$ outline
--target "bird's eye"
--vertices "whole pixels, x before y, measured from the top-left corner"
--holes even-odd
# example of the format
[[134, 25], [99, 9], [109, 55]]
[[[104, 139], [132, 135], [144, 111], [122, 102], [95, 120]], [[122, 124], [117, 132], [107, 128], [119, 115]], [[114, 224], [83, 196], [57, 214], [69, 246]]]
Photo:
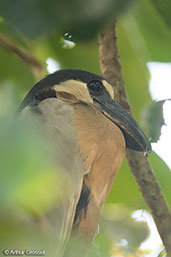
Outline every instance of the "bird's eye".
[[94, 81], [90, 81], [87, 85], [89, 89], [95, 93], [99, 93], [102, 92], [103, 89], [103, 85], [101, 81], [97, 80], [92, 80]]

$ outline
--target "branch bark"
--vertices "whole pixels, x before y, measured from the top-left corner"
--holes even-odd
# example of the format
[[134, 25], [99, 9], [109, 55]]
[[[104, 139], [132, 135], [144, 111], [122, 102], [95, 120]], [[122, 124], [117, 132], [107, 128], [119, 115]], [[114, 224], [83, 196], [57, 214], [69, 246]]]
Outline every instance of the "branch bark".
[[[159, 184], [147, 159], [143, 153], [127, 150], [126, 155], [131, 171], [135, 178], [141, 192], [152, 214], [158, 230], [168, 255], [166, 256], [171, 257], [171, 214], [168, 206], [161, 189]], [[130, 113], [132, 113], [128, 100], [127, 96], [120, 63], [119, 58], [117, 46], [116, 29], [116, 23], [99, 34], [99, 53], [101, 70], [102, 74], [112, 85], [114, 89], [115, 95], [115, 100], [119, 103]]]
[[41, 74], [42, 68], [42, 67], [39, 61], [38, 61], [32, 56], [16, 44], [4, 35], [0, 34], [0, 46], [4, 47], [5, 49], [19, 57], [21, 59], [33, 69], [33, 71], [39, 75]]

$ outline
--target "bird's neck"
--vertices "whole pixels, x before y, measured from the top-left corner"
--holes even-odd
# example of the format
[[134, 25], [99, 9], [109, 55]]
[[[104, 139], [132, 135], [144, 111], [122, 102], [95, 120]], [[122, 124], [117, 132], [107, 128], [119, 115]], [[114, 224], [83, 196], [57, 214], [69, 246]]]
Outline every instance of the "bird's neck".
[[125, 142], [124, 137], [121, 131], [118, 126], [117, 126], [109, 120], [102, 114], [92, 105], [80, 105], [75, 106], [75, 110], [73, 118], [73, 127], [75, 128], [77, 137], [77, 144], [84, 162], [85, 170], [86, 168], [87, 173], [84, 178], [84, 182], [89, 191], [87, 206], [82, 207], [78, 212], [77, 218], [75, 222], [80, 235], [86, 235], [92, 239], [96, 232], [98, 224], [98, 217], [101, 210], [106, 200], [114, 179], [116, 173], [120, 166], [124, 156], [125, 150]]

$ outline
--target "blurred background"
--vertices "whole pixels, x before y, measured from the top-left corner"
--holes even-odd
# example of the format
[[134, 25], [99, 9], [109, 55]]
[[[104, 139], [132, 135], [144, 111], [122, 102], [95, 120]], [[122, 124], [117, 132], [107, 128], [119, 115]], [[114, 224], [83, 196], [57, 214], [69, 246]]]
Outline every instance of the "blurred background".
[[[29, 126], [14, 122], [17, 108], [28, 91], [34, 84], [46, 75], [60, 69], [66, 68], [81, 69], [100, 74], [98, 54], [98, 32], [117, 18], [117, 34], [120, 59], [129, 99], [134, 115], [152, 143], [153, 153], [149, 155], [150, 162], [159, 181], [169, 205], [171, 206], [171, 113], [171, 4], [170, 0], [161, 1], [157, 0], [142, 1], [124, 0], [71, 0], [37, 0], [33, 1], [25, 0], [0, 0], [0, 7], [0, 207], [0, 246], [1, 256], [4, 249], [26, 249], [39, 250], [43, 248], [47, 250], [47, 256], [53, 240], [42, 215], [52, 208], [58, 199], [59, 192], [63, 190], [61, 177], [46, 161], [39, 144], [42, 139], [34, 136]], [[129, 257], [140, 256], [156, 257], [165, 255], [156, 227], [127, 164], [125, 159], [115, 180], [103, 212], [100, 230], [93, 243], [92, 257], [125, 256]]]

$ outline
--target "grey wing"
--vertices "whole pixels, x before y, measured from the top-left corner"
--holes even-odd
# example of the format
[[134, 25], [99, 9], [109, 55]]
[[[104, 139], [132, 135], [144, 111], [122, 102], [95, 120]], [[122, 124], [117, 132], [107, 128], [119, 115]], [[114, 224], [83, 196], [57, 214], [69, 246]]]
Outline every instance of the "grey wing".
[[43, 146], [48, 153], [49, 157], [55, 166], [61, 167], [62, 172], [68, 177], [69, 185], [65, 185], [71, 187], [71, 192], [67, 199], [62, 199], [63, 195], [61, 193], [61, 204], [55, 207], [53, 211], [48, 214], [48, 220], [52, 227], [52, 228], [56, 230], [56, 234], [58, 242], [57, 244], [56, 257], [62, 256], [64, 250], [70, 235], [72, 227], [76, 209], [77, 204], [79, 199], [82, 186], [83, 177], [84, 171], [82, 162], [76, 145], [75, 134], [72, 127], [72, 115], [74, 110], [70, 104], [67, 104], [55, 98], [47, 98], [39, 103], [38, 105], [31, 107], [27, 106], [21, 111], [20, 115], [21, 119], [27, 119], [34, 126], [38, 126], [42, 128], [45, 132], [45, 143]]

